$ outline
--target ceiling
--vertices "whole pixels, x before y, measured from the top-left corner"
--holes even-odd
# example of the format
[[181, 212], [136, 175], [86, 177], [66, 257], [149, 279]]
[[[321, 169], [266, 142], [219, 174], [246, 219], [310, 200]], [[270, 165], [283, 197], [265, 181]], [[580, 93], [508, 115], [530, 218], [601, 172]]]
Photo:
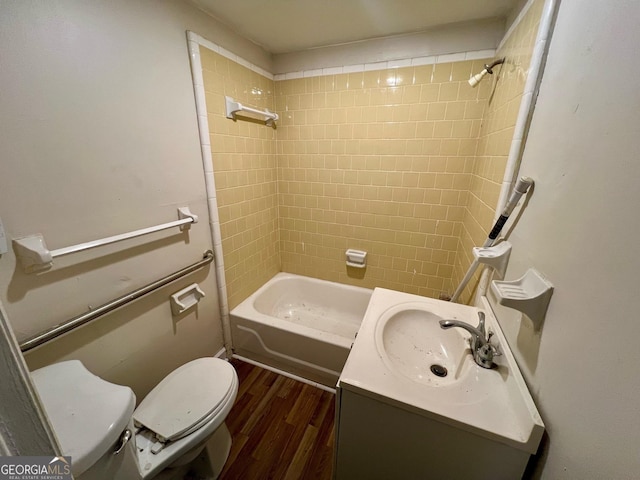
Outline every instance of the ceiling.
[[521, 0], [189, 0], [195, 5], [241, 35], [274, 54], [288, 53], [313, 48], [422, 31], [448, 24], [500, 17], [507, 17], [513, 8], [520, 4]]

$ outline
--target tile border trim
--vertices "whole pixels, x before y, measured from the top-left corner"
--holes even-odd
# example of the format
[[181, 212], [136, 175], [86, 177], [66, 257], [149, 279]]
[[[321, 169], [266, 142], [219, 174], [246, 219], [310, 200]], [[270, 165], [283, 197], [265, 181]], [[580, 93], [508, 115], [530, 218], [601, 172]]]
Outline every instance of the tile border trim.
[[292, 72], [275, 75], [262, 68], [255, 65], [241, 57], [209, 40], [193, 32], [189, 32], [189, 39], [204, 47], [217, 53], [271, 80], [276, 81], [351, 73], [428, 65], [491, 58], [495, 56], [496, 50], [492, 49], [428, 56], [417, 57], [379, 62], [356, 64]]

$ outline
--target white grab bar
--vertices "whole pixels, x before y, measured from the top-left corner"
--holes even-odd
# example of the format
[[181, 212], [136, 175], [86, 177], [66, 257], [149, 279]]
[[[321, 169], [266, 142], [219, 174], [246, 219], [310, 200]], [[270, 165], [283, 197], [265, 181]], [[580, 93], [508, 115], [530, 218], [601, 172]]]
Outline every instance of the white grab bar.
[[236, 101], [231, 97], [225, 96], [226, 113], [226, 117], [232, 119], [236, 120], [235, 114], [241, 111], [248, 112], [266, 117], [266, 124], [270, 126], [279, 119], [278, 114], [271, 112], [267, 110], [262, 111], [251, 107], [246, 106]]
[[99, 306], [95, 307], [89, 311], [74, 317], [64, 322], [35, 335], [29, 338], [19, 345], [23, 353], [56, 338], [70, 331], [113, 311], [154, 291], [211, 263], [214, 259], [214, 253], [209, 250], [204, 253], [203, 259], [182, 269], [115, 299]]
[[179, 220], [108, 237], [54, 250], [48, 250], [42, 234], [36, 234], [13, 240], [16, 255], [26, 273], [31, 273], [50, 269], [53, 263], [53, 258], [109, 244], [163, 230], [179, 226], [183, 229], [188, 229], [191, 223], [197, 223], [198, 217], [190, 212], [189, 207], [180, 207], [178, 211]]

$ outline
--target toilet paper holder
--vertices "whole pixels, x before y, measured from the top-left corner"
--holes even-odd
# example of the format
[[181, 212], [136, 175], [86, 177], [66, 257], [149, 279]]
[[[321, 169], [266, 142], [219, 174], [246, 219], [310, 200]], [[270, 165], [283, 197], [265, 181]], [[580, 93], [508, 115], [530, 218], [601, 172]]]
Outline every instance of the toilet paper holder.
[[170, 296], [170, 303], [173, 316], [177, 316], [196, 305], [205, 294], [199, 287], [198, 283], [194, 283]]

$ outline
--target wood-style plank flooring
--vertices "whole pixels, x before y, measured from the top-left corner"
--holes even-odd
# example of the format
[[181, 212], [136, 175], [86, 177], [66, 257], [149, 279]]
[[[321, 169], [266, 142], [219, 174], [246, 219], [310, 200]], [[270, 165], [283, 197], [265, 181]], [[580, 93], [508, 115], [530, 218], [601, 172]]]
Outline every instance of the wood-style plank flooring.
[[239, 389], [236, 402], [226, 420], [233, 439], [231, 451], [224, 469], [219, 478], [223, 480], [237, 479], [250, 480], [274, 479], [278, 480], [309, 479], [330, 479], [332, 474], [335, 411], [333, 394], [233, 358], [232, 363], [239, 375]]

